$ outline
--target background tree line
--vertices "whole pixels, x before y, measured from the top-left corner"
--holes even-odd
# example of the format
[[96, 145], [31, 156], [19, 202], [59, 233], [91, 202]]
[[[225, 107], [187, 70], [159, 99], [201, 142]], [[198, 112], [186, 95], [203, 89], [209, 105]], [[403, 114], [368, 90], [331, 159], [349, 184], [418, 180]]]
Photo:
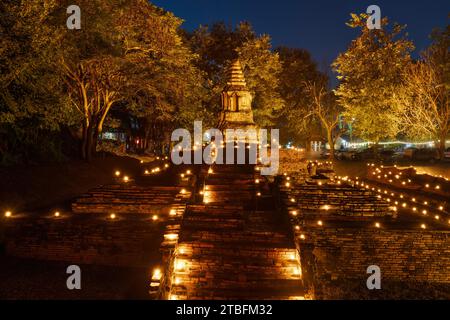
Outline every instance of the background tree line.
[[226, 81], [224, 72], [235, 57], [240, 59], [253, 100], [255, 119], [259, 126], [281, 128], [282, 140], [309, 146], [311, 140], [323, 137], [331, 144], [346, 131], [338, 125], [340, 113], [354, 122], [353, 126], [361, 138], [378, 141], [401, 134], [419, 139], [430, 138], [437, 141], [448, 135], [449, 125], [448, 92], [449, 88], [448, 29], [433, 33], [433, 44], [417, 62], [410, 58], [413, 44], [404, 36], [402, 26], [371, 33], [363, 27], [364, 15], [353, 15], [349, 25], [362, 30], [351, 46], [332, 63], [340, 79], [340, 85], [332, 91], [328, 72], [321, 72], [309, 52], [303, 49], [282, 47], [273, 49], [269, 35], [258, 35], [246, 21], [232, 27], [220, 22], [188, 32], [181, 28], [182, 20], [144, 0], [79, 0], [78, 4], [82, 10], [82, 30], [69, 30], [66, 26], [66, 9], [71, 3], [65, 0], [4, 0], [0, 5], [0, 160], [2, 164], [60, 159], [77, 155], [86, 160], [91, 159], [97, 148], [97, 139], [106, 127], [120, 127], [141, 138], [143, 147], [153, 150], [166, 147], [170, 142], [170, 132], [177, 127], [191, 128], [194, 120], [201, 119], [208, 125], [215, 126], [220, 108], [220, 93]]

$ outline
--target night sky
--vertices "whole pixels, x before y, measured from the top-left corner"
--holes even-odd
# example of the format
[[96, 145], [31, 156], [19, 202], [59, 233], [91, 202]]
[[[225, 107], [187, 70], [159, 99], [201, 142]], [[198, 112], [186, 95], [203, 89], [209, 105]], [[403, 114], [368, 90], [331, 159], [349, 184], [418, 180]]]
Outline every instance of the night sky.
[[308, 49], [313, 55], [314, 59], [322, 66], [331, 63], [339, 52], [345, 51], [349, 43], [357, 34], [344, 24], [350, 19], [349, 12], [365, 12], [369, 5], [374, 4], [380, 6], [382, 16], [388, 16], [391, 21], [396, 21], [402, 24], [406, 24], [409, 35], [416, 45], [416, 54], [430, 43], [428, 36], [434, 27], [445, 27], [448, 22], [448, 15], [450, 11], [450, 0], [377, 0], [373, 1], [343, 0], [315, 0], [311, 1], [297, 0], [171, 0], [154, 0], [153, 3], [171, 12], [185, 20], [183, 27], [189, 30], [193, 30], [201, 24], [210, 24], [216, 21], [222, 21], [233, 26], [244, 20], [251, 22], [257, 34], [269, 34], [272, 38], [272, 43], [274, 47], [281, 45]]

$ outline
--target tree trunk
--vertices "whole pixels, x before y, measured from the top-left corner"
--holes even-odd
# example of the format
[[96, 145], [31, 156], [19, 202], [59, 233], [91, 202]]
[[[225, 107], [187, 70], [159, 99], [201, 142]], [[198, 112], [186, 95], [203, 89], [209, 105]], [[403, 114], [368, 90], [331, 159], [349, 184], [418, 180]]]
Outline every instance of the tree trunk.
[[439, 154], [439, 160], [443, 160], [444, 158], [445, 146], [446, 134], [441, 134], [441, 138], [440, 138], [438, 150]]
[[334, 156], [335, 150], [334, 141], [333, 139], [331, 130], [327, 130], [327, 137], [328, 143], [330, 147], [330, 154], [329, 158], [330, 160], [334, 160]]
[[89, 163], [92, 159], [92, 155], [93, 141], [93, 137], [94, 131], [92, 125], [89, 125], [87, 131], [87, 138], [85, 151], [86, 153], [86, 159]]
[[84, 160], [88, 159], [87, 158], [86, 150], [87, 142], [87, 137], [88, 135], [87, 130], [87, 126], [84, 122], [83, 124], [82, 133], [81, 150], [80, 149], [81, 157]]

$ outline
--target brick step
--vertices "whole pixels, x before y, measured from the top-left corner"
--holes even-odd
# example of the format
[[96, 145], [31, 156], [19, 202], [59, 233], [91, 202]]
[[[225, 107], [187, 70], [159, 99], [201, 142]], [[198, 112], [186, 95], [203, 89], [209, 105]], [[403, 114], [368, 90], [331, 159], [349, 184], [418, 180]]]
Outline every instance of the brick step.
[[203, 255], [207, 256], [212, 255], [219, 255], [224, 257], [231, 256], [235, 256], [250, 257], [258, 259], [271, 259], [280, 258], [286, 260], [292, 260], [292, 255], [296, 255], [296, 248], [284, 247], [275, 247], [253, 246], [249, 245], [240, 247], [237, 250], [235, 247], [227, 246], [218, 246], [211, 243], [184, 242], [182, 246], [185, 254], [179, 256], [182, 260], [186, 256], [194, 256]]
[[290, 280], [292, 284], [281, 288], [274, 289], [272, 286], [267, 287], [255, 284], [256, 285], [250, 286], [245, 282], [239, 287], [236, 283], [236, 287], [227, 288], [203, 287], [196, 287], [195, 292], [187, 291], [181, 286], [179, 287], [174, 287], [172, 294], [180, 297], [180, 299], [184, 299], [184, 298], [193, 300], [200, 299], [235, 300], [285, 300], [303, 297], [304, 291], [302, 281]]
[[212, 252], [198, 254], [186, 256], [185, 260], [189, 261], [189, 275], [192, 276], [194, 271], [200, 271], [198, 272], [209, 270], [224, 272], [237, 273], [249, 271], [254, 272], [254, 271], [275, 272], [271, 275], [277, 278], [281, 277], [285, 274], [292, 272], [294, 268], [298, 267], [298, 261], [294, 260], [284, 259], [282, 255], [268, 258], [263, 256], [256, 257], [239, 254], [229, 254], [221, 256]]
[[253, 246], [276, 247], [281, 248], [288, 247], [292, 247], [291, 240], [285, 234], [269, 232], [254, 232], [250, 233], [245, 231], [237, 231], [239, 232], [228, 230], [221, 232], [217, 231], [213, 233], [208, 231], [200, 230], [187, 230], [184, 227], [180, 235], [180, 240], [189, 242], [196, 241], [204, 242], [216, 245], [222, 247], [226, 247], [230, 246], [234, 248], [240, 248], [244, 246]]
[[255, 185], [251, 184], [239, 185], [217, 184], [208, 184], [207, 187], [208, 187], [208, 191], [226, 191], [239, 189], [240, 190], [256, 190]]
[[238, 213], [242, 211], [243, 210], [243, 206], [241, 205], [235, 204], [224, 206], [225, 205], [221, 205], [207, 204], [209, 205], [201, 204], [189, 204], [186, 211], [195, 213], [200, 212], [211, 212], [212, 214], [217, 213], [222, 213], [226, 214], [233, 213]]

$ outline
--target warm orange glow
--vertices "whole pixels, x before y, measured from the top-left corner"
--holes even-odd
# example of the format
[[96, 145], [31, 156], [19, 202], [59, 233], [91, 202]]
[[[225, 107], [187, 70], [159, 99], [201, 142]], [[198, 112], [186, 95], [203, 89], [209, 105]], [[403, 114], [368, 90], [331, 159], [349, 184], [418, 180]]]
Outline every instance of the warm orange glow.
[[124, 176], [123, 179], [124, 182], [128, 182], [129, 181], [129, 177], [128, 176]]
[[59, 217], [60, 216], [60, 212], [56, 211], [54, 214], [55, 217]]
[[177, 215], [176, 214], [176, 210], [175, 209], [171, 209], [169, 213], [171, 216]]
[[317, 224], [320, 226], [324, 225], [322, 224], [324, 223], [320, 220], [316, 222], [318, 223]]
[[421, 224], [421, 228], [424, 229], [426, 229], [426, 225], [425, 224]]
[[164, 237], [165, 239], [173, 241], [174, 240], [178, 239], [178, 234], [172, 233], [168, 234], [165, 234]]
[[120, 176], [121, 172], [119, 171], [115, 171], [115, 175], [116, 177]]
[[110, 219], [115, 219], [116, 217], [117, 216], [113, 213], [114, 214], [110, 214]]
[[183, 260], [178, 260], [176, 261], [175, 262], [175, 270], [180, 271], [180, 270], [184, 270], [186, 267], [186, 262]]
[[12, 215], [11, 211], [6, 211], [5, 213], [5, 217], [11, 217]]
[[152, 280], [157, 281], [159, 281], [161, 279], [162, 275], [161, 270], [158, 268], [157, 268], [153, 270], [152, 279]]
[[376, 222], [375, 225], [376, 228], [380, 228], [381, 224], [380, 226], [380, 223]]
[[157, 215], [153, 215], [152, 218], [153, 222], [154, 221], [158, 220], [158, 216]]

